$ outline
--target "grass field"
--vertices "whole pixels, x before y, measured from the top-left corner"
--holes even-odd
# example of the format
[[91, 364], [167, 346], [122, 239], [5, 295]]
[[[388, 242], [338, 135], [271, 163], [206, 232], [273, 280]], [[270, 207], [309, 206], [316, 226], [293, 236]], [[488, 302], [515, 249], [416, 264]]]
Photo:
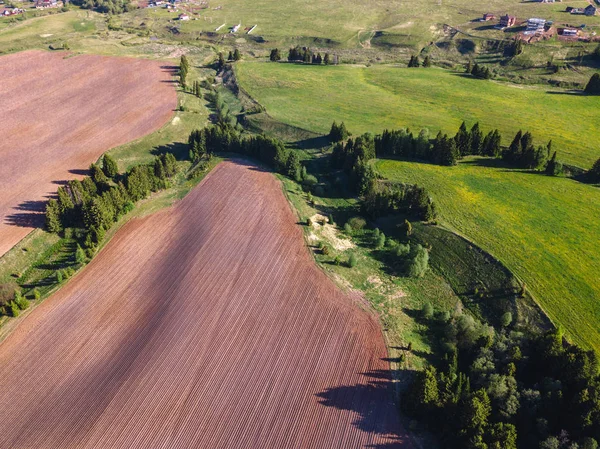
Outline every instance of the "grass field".
[[439, 206], [441, 222], [464, 235], [495, 256], [526, 283], [528, 289], [554, 322], [563, 326], [572, 340], [600, 352], [600, 279], [598, 275], [600, 268], [600, 255], [597, 244], [600, 233], [600, 209], [590, 206], [600, 204], [600, 189], [563, 178], [553, 178], [542, 175], [507, 169], [501, 166], [485, 166], [492, 161], [483, 159], [467, 159], [454, 168], [408, 162], [386, 160], [376, 162], [377, 169], [386, 178], [425, 186]]
[[239, 83], [267, 109], [268, 113], [277, 120], [317, 132], [327, 133], [333, 120], [344, 121], [353, 133], [379, 132], [386, 128], [409, 127], [415, 131], [428, 127], [433, 137], [439, 130], [454, 134], [464, 119], [470, 126], [478, 120], [485, 131], [497, 127], [503, 135], [507, 145], [520, 128], [530, 130], [540, 145], [552, 139], [561, 160], [587, 168], [600, 156], [600, 149], [596, 143], [600, 140], [599, 113], [600, 99], [595, 97], [571, 95], [541, 87], [526, 87], [474, 79], [461, 74], [439, 69], [407, 69], [388, 66], [358, 67], [349, 66], [327, 67], [264, 63], [244, 63], [235, 65]]

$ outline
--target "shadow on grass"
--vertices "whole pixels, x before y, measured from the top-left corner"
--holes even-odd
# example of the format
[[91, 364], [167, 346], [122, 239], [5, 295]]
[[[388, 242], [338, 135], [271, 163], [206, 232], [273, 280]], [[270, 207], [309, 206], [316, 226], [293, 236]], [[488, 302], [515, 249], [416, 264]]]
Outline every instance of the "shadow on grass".
[[189, 150], [189, 146], [185, 143], [180, 142], [176, 142], [158, 146], [151, 151], [151, 155], [158, 156], [169, 153], [173, 154], [178, 161], [188, 160]]

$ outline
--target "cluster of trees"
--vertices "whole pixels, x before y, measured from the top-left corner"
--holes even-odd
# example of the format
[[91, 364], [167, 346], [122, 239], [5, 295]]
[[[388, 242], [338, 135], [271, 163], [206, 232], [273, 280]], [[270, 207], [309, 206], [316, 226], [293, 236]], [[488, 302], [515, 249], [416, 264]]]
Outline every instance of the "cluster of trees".
[[[337, 56], [331, 57], [328, 52], [323, 56], [319, 53], [314, 53], [309, 47], [303, 47], [297, 46], [289, 49], [287, 61], [292, 62], [303, 62], [309, 64], [322, 64], [329, 65], [338, 63]], [[276, 49], [271, 51], [271, 61], [277, 61], [281, 59], [272, 59], [279, 54], [279, 50]]]
[[247, 137], [242, 136], [236, 129], [228, 124], [224, 123], [218, 125], [205, 128], [201, 130], [196, 130], [191, 133], [189, 139], [190, 149], [189, 154], [191, 161], [197, 161], [204, 156], [219, 152], [231, 152], [238, 153], [258, 159], [276, 171], [299, 181], [305, 176], [297, 154], [292, 150], [287, 149], [282, 141], [262, 135]]
[[133, 8], [131, 4], [128, 0], [72, 0], [72, 3], [81, 7], [85, 9], [93, 9], [98, 11], [98, 12], [110, 14], [118, 14], [132, 10]]
[[90, 256], [102, 240], [105, 232], [124, 214], [133, 209], [133, 203], [146, 197], [149, 193], [166, 187], [168, 179], [176, 173], [176, 160], [172, 154], [167, 153], [157, 157], [151, 164], [135, 166], [122, 176], [118, 173], [116, 161], [108, 155], [104, 155], [102, 167], [93, 163], [90, 168], [90, 175], [82, 180], [72, 180], [58, 189], [58, 199], [51, 199], [46, 206], [46, 226], [49, 231], [58, 233], [68, 228], [83, 228], [85, 246]]
[[556, 152], [552, 153], [552, 140], [545, 146], [539, 146], [536, 148], [533, 143], [533, 135], [529, 132], [523, 133], [522, 131], [518, 131], [510, 145], [501, 155], [504, 160], [512, 165], [523, 168], [537, 170], [543, 170], [548, 169], [549, 174], [556, 174], [562, 171], [562, 165], [556, 159]]
[[180, 85], [185, 89], [186, 85], [186, 81], [190, 66], [189, 65], [189, 61], [185, 55], [182, 55], [180, 59], [179, 74], [180, 81]]
[[586, 84], [585, 92], [589, 94], [596, 95], [600, 95], [600, 74], [596, 73], [594, 73], [591, 77], [587, 85]]
[[422, 65], [418, 56], [411, 56], [408, 65], [409, 68], [421, 67], [431, 67], [431, 64], [432, 65], [430, 56], [426, 55], [424, 59]]
[[377, 180], [371, 184], [368, 190], [364, 193], [362, 201], [362, 207], [366, 214], [373, 218], [377, 218], [383, 216], [393, 214], [401, 214], [405, 216], [411, 216], [424, 221], [434, 221], [437, 215], [435, 204], [425, 188], [415, 185], [386, 182]]
[[451, 314], [447, 312], [435, 315], [430, 306], [423, 309], [423, 317], [434, 327], [440, 329], [439, 337], [447, 351], [442, 362], [419, 373], [404, 398], [403, 407], [408, 414], [425, 423], [430, 430], [438, 434], [447, 448], [467, 449], [515, 449], [519, 448], [560, 449], [595, 449], [600, 438], [600, 379], [596, 353], [565, 343], [560, 329], [541, 334], [525, 334], [511, 329], [512, 316], [508, 311], [502, 318], [502, 328], [495, 329], [458, 310]]
[[[29, 305], [28, 301], [14, 283], [6, 283], [4, 284], [0, 284], [0, 314], [8, 316], [17, 317], [21, 310], [25, 310]], [[40, 295], [38, 290], [34, 290], [34, 298], [39, 299]]]
[[328, 136], [331, 142], [339, 142], [347, 139], [352, 135], [347, 129], [343, 121], [339, 125], [334, 121], [332, 124], [329, 135]]
[[373, 135], [367, 133], [353, 139], [351, 138], [344, 142], [339, 142], [334, 145], [330, 160], [330, 165], [332, 169], [341, 169], [348, 177], [351, 190], [360, 195], [365, 194], [372, 186], [376, 180], [376, 176], [373, 168], [369, 165], [368, 161], [375, 158], [375, 144]]
[[489, 68], [478, 64], [477, 63], [473, 64], [469, 60], [466, 67], [466, 72], [478, 78], [485, 79], [492, 79], [493, 75]]
[[375, 149], [377, 157], [388, 157], [392, 156], [421, 159], [442, 165], [455, 165], [460, 158], [467, 155], [483, 155], [495, 157], [501, 155], [501, 136], [496, 129], [484, 136], [477, 122], [469, 131], [464, 121], [456, 136], [451, 138], [446, 134], [440, 133], [431, 141], [427, 130], [422, 130], [416, 137], [408, 129], [392, 130], [385, 130], [382, 134], [375, 137]]

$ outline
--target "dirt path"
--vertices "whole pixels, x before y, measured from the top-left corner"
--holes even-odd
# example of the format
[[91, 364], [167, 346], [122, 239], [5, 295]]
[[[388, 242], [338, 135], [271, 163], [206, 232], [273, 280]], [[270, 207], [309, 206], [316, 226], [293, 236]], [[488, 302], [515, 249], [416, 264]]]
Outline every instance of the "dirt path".
[[409, 448], [393, 404], [386, 350], [378, 324], [344, 294], [316, 267], [304, 245], [302, 233], [275, 177], [248, 165], [226, 162], [218, 166], [195, 190], [173, 208], [127, 224], [93, 262], [56, 295], [42, 303], [0, 347], [0, 448], [204, 448]]
[[162, 62], [128, 58], [116, 58], [87, 55], [66, 57], [64, 52], [29, 51], [0, 57], [0, 133], [0, 257], [43, 221], [39, 212], [44, 209], [46, 200], [55, 193], [60, 184], [81, 175], [101, 154], [111, 148], [139, 138], [156, 130], [168, 121], [177, 104], [176, 92], [171, 83], [172, 73]]

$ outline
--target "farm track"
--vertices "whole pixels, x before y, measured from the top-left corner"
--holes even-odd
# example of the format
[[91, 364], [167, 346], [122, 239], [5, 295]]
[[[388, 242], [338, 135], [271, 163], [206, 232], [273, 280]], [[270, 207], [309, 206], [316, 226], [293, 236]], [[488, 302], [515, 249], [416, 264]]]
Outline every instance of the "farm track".
[[111, 148], [139, 138], [160, 128], [170, 117], [177, 104], [176, 92], [172, 85], [172, 73], [162, 62], [130, 58], [118, 58], [88, 55], [66, 57], [64, 52], [29, 51], [0, 57], [0, 97], [2, 104], [0, 111], [0, 123], [2, 134], [0, 141], [0, 257], [43, 221], [41, 214], [46, 200], [56, 193], [58, 186], [67, 180], [79, 177], [103, 153]]
[[411, 447], [400, 425], [393, 399], [386, 349], [378, 323], [350, 297], [340, 291], [314, 264], [278, 181], [271, 175], [245, 163], [224, 162], [184, 199], [172, 208], [127, 224], [83, 272], [41, 305], [0, 345], [0, 447], [5, 448], [304, 448]]

